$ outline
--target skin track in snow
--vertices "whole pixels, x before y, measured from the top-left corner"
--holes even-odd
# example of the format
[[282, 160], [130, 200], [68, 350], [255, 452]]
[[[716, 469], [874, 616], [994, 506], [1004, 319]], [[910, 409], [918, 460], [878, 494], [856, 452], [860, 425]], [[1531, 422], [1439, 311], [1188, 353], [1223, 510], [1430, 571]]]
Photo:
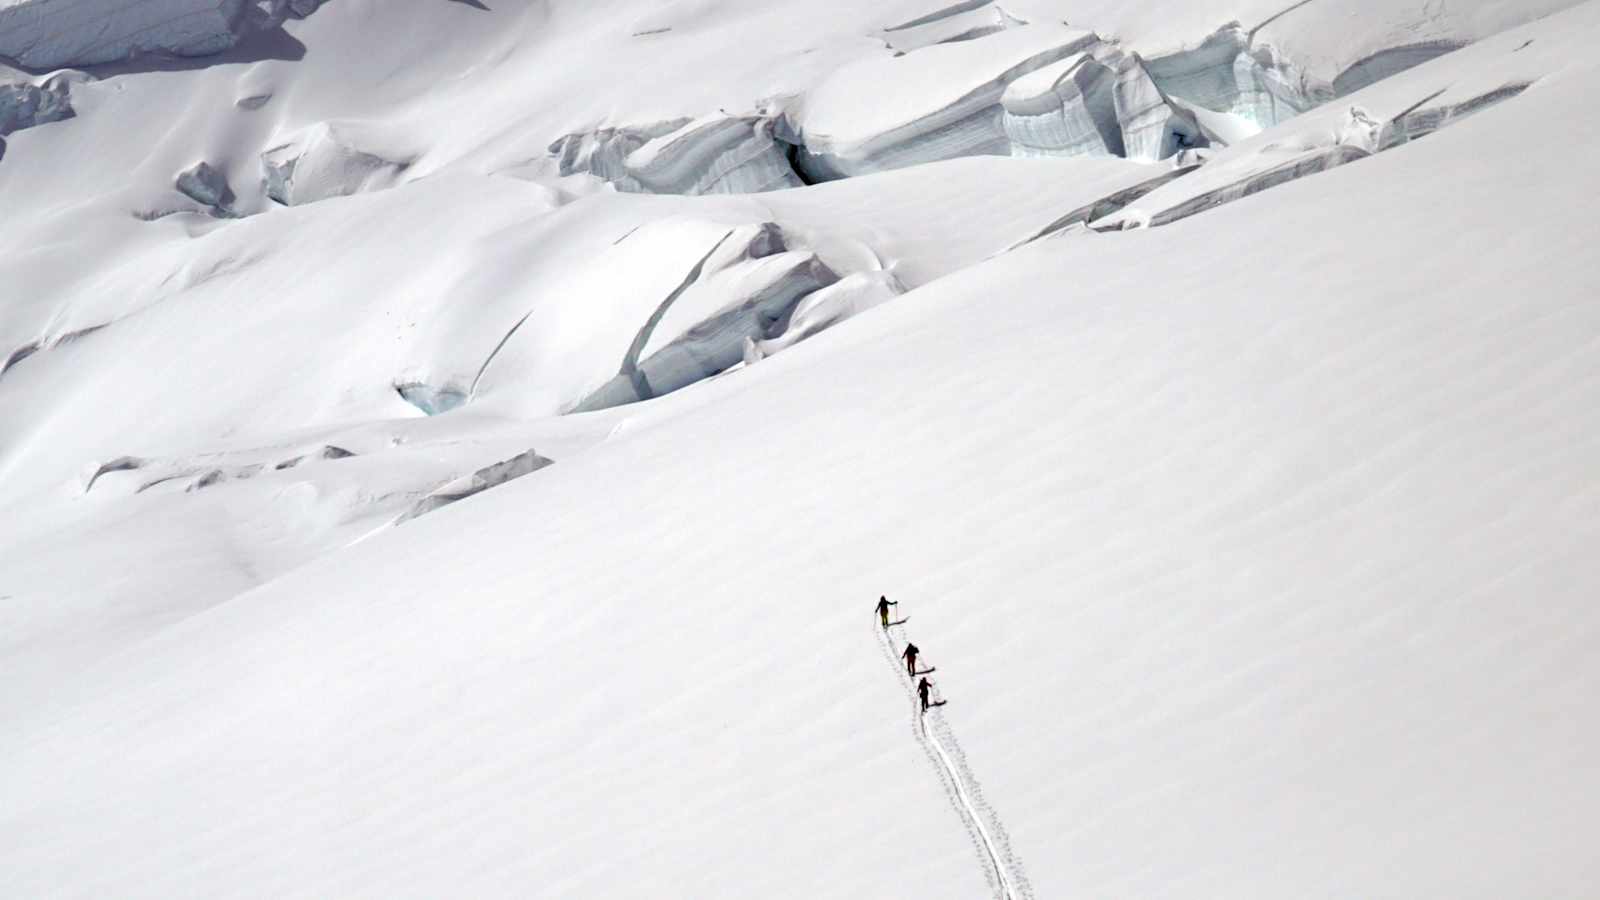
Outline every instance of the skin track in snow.
[[[985, 879], [996, 889], [999, 900], [1032, 900], [1032, 894], [1025, 877], [1020, 875], [1021, 866], [1010, 849], [1006, 834], [992, 808], [983, 800], [965, 759], [941, 710], [935, 708], [925, 712], [920, 709], [920, 701], [912, 696], [913, 732], [938, 770], [952, 804], [960, 815], [985, 865]], [[888, 631], [879, 627], [879, 643], [898, 678], [903, 678]], [[931, 714], [937, 723], [931, 731], [928, 722]], [[945, 705], [940, 700], [934, 707]], [[923, 672], [933, 672], [931, 667]]]
[[950, 773], [961, 806], [981, 838], [983, 847], [1000, 887], [1000, 895], [1006, 900], [1018, 900], [1018, 895], [995, 847], [995, 843], [985, 827], [967, 792], [951, 758], [940, 742], [928, 729], [926, 714], [919, 716], [922, 733], [938, 756], [943, 767]]

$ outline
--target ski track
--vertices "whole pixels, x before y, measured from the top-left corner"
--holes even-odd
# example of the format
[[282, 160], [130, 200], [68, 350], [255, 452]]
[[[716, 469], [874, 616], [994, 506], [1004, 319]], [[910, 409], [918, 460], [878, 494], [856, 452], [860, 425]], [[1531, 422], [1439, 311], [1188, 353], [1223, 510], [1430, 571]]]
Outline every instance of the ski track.
[[1000, 860], [996, 870], [1005, 872], [1010, 892], [1007, 896], [1013, 900], [1033, 900], [1032, 887], [1020, 862], [1010, 845], [1009, 835], [998, 815], [983, 795], [981, 786], [970, 769], [965, 752], [956, 739], [953, 730], [941, 709], [935, 709], [930, 712], [935, 722], [933, 743], [945, 751], [947, 761], [953, 761], [958, 783], [964, 787], [975, 822], [987, 823], [987, 827], [980, 826], [990, 858]]
[[[953, 773], [941, 764], [940, 760], [920, 726], [920, 702], [914, 694], [910, 699], [910, 719], [909, 723], [911, 736], [919, 743], [931, 766], [938, 775], [949, 803], [968, 833], [976, 859], [985, 873], [985, 879], [992, 887], [996, 887], [981, 838], [961, 803], [953, 782]], [[891, 640], [881, 627], [874, 626], [879, 638], [878, 643], [885, 659], [897, 677], [902, 677], [904, 672], [904, 662], [898, 659]]]
[[[927, 716], [921, 711], [920, 700], [913, 691], [911, 699], [914, 735], [939, 773], [947, 795], [967, 829], [984, 870], [986, 880], [1002, 900], [1033, 900], [1031, 888], [1009, 844], [1009, 837], [991, 806], [985, 801], [952, 729], [940, 710], [930, 710], [936, 724], [930, 731]], [[885, 657], [899, 677], [914, 688], [914, 683], [905, 673], [903, 661], [897, 657], [888, 629], [875, 625]]]

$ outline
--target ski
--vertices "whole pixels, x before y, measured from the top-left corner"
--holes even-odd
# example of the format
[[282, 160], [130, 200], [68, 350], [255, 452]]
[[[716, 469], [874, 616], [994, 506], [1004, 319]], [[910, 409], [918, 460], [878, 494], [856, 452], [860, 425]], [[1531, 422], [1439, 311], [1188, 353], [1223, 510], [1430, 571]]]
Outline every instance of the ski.
[[883, 627], [887, 628], [905, 624], [909, 620], [909, 616], [898, 620], [892, 621], [883, 626]]
[[936, 671], [936, 667], [934, 667], [916, 671], [912, 673], [912, 677], [920, 676], [934, 673]]

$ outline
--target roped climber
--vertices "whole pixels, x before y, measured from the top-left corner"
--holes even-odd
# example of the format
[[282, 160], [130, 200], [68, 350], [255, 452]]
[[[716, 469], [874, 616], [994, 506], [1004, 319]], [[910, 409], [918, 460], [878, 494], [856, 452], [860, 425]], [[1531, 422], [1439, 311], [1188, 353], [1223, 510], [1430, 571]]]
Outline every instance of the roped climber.
[[915, 644], [909, 642], [902, 654], [907, 666], [908, 677], [916, 677], [916, 659], [920, 651]]
[[920, 680], [917, 686], [917, 692], [920, 699], [922, 712], [926, 713], [930, 707], [930, 692], [932, 684], [925, 675]]

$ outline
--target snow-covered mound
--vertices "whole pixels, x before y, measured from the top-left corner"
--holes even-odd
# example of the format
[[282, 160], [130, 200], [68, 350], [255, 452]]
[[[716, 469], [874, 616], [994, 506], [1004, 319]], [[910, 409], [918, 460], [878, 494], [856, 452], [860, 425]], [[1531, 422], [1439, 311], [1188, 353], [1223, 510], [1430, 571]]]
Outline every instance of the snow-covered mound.
[[[530, 0], [151, 2], [0, 0], [0, 613], [0, 884], [17, 896], [1353, 897], [1582, 897], [1599, 878], [1584, 812], [1600, 800], [1592, 694], [1600, 375], [1591, 119], [1573, 112], [1600, 87], [1600, 2], [887, 0], [883, 3]], [[870, 608], [882, 593], [901, 603], [887, 632]]]

